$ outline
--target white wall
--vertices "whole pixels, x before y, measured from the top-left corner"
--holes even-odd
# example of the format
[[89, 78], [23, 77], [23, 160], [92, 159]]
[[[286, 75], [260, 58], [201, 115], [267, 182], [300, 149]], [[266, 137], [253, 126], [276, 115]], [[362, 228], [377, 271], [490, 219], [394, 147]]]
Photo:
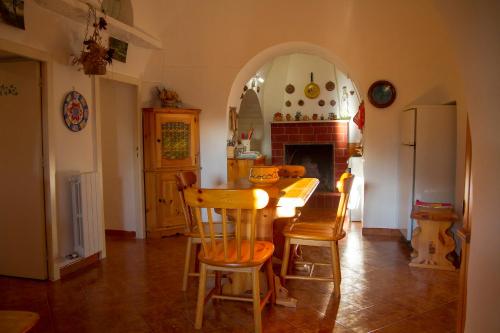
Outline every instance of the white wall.
[[136, 136], [137, 130], [137, 97], [137, 88], [129, 84], [104, 79], [100, 81], [101, 111], [101, 128], [103, 184], [104, 216], [106, 229], [117, 230], [136, 231], [138, 211], [138, 190], [135, 185], [135, 169], [137, 140]]
[[[305, 54], [293, 54], [289, 56], [286, 81], [295, 87], [294, 93], [289, 94], [284, 91], [285, 86], [279, 87], [282, 94], [282, 100], [281, 107], [278, 111], [285, 113], [290, 113], [293, 117], [297, 111], [310, 117], [315, 113], [320, 115], [322, 114], [327, 118], [329, 112], [334, 112], [338, 114], [339, 104], [338, 86], [335, 73], [335, 66], [319, 57]], [[313, 73], [314, 82], [320, 87], [320, 95], [314, 99], [310, 99], [305, 96], [304, 91], [305, 86], [310, 83], [310, 73]], [[334, 81], [337, 87], [332, 91], [327, 91], [324, 86], [327, 81]], [[337, 101], [336, 107], [331, 107], [329, 102], [332, 98]], [[324, 100], [326, 104], [322, 108], [317, 104], [320, 99]], [[288, 100], [292, 103], [292, 107], [286, 107], [284, 103]], [[304, 104], [302, 107], [298, 105], [298, 100], [303, 100]]]
[[460, 77], [466, 92], [462, 101], [469, 113], [471, 129], [472, 149], [472, 176], [473, 180], [472, 227], [468, 275], [466, 332], [500, 332], [500, 318], [498, 309], [500, 309], [500, 259], [498, 248], [498, 235], [500, 235], [500, 207], [500, 182], [497, 172], [500, 168], [500, 138], [498, 134], [500, 96], [497, 91], [500, 84], [500, 68], [497, 63], [500, 58], [500, 2], [496, 1], [436, 1], [439, 12], [448, 32], [458, 64]]
[[280, 112], [283, 107], [284, 100], [283, 102], [284, 87], [288, 84], [287, 79], [287, 75], [289, 66], [290, 58], [289, 56], [279, 56], [269, 62], [271, 65], [261, 91], [263, 95], [263, 102], [262, 106], [264, 121], [264, 141], [262, 147], [263, 154], [266, 155], [266, 159], [269, 164], [272, 160], [271, 137], [271, 128], [270, 123], [273, 119], [274, 112]]

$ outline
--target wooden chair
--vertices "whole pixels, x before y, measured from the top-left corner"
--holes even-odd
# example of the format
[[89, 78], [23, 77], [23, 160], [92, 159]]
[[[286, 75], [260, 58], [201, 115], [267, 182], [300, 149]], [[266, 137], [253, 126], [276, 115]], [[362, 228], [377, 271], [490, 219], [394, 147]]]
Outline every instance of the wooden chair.
[[40, 318], [39, 314], [37, 313], [25, 311], [6, 311], [2, 310], [0, 313], [0, 332], [5, 333], [24, 333], [28, 332], [36, 325]]
[[282, 165], [279, 170], [278, 173], [280, 177], [285, 178], [300, 178], [305, 176], [306, 172], [306, 170], [304, 166], [300, 165]]
[[[253, 302], [255, 332], [261, 332], [261, 311], [268, 300], [275, 304], [274, 275], [272, 268], [271, 259], [275, 246], [270, 242], [256, 240], [256, 222], [257, 210], [265, 207], [269, 199], [267, 192], [260, 189], [236, 190], [210, 189], [204, 189], [186, 188], [184, 194], [186, 203], [197, 223], [200, 231], [202, 249], [199, 254], [200, 268], [200, 275], [195, 325], [195, 329], [201, 329], [204, 309], [204, 305], [210, 298], [249, 301]], [[214, 288], [206, 295], [206, 278], [208, 270], [216, 272], [216, 276], [222, 272], [231, 272], [252, 273], [253, 298], [237, 297], [222, 295], [220, 282], [216, 284]], [[260, 298], [259, 271], [265, 263], [268, 286], [268, 290], [263, 299]], [[219, 209], [222, 217], [222, 239], [217, 239], [214, 226], [213, 209]], [[228, 223], [228, 209], [235, 217], [235, 236], [231, 237], [227, 231]], [[207, 213], [209, 229], [206, 233], [202, 223], [202, 209]], [[250, 217], [246, 224], [242, 224], [242, 213]]]
[[[190, 269], [192, 258], [192, 248], [194, 244], [197, 248], [201, 244], [200, 233], [196, 222], [189, 209], [187, 208], [184, 196], [183, 190], [192, 187], [196, 187], [197, 177], [195, 173], [191, 171], [183, 171], [177, 173], [175, 176], [181, 202], [185, 218], [185, 231], [184, 235], [187, 236], [187, 240], [185, 260], [182, 284], [182, 291], [187, 291], [188, 277], [199, 277], [200, 274]], [[208, 224], [204, 222], [205, 233], [208, 229]], [[221, 238], [222, 234], [219, 232], [216, 236], [217, 238]], [[195, 267], [198, 268], [197, 259], [195, 256]], [[218, 228], [220, 231], [220, 222]], [[197, 256], [197, 250], [195, 254]]]
[[[280, 274], [283, 285], [286, 279], [304, 279], [322, 281], [333, 281], [335, 294], [340, 295], [340, 288], [341, 276], [338, 241], [345, 237], [346, 233], [343, 229], [343, 224], [345, 219], [350, 191], [352, 186], [354, 175], [345, 172], [337, 183], [337, 187], [341, 195], [336, 217], [334, 221], [330, 223], [299, 222], [288, 225], [285, 229], [283, 233], [285, 237], [285, 243], [283, 261]], [[300, 245], [311, 246], [330, 247], [331, 251], [331, 263], [308, 263], [312, 266], [308, 276], [288, 274], [288, 262], [290, 245]], [[316, 265], [332, 265], [333, 277], [314, 277], [313, 273]]]

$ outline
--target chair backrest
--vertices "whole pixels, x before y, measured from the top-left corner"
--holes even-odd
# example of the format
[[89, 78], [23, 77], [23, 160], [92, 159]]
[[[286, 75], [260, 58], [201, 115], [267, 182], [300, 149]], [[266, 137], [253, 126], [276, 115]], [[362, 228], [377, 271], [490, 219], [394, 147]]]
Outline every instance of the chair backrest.
[[183, 190], [191, 187], [195, 187], [197, 182], [197, 177], [195, 173], [191, 171], [182, 171], [177, 173], [175, 176], [177, 188], [178, 189], [181, 202], [185, 218], [185, 224], [187, 232], [193, 232], [196, 225], [196, 223], [191, 213], [186, 204]]
[[334, 225], [336, 235], [339, 236], [343, 233], [343, 225], [345, 218], [347, 210], [348, 203], [354, 177], [351, 173], [346, 172], [341, 175], [340, 179], [337, 183], [337, 188], [340, 193], [340, 198], [335, 221], [335, 227]]
[[304, 166], [300, 165], [282, 165], [279, 170], [278, 173], [280, 177], [285, 178], [300, 178], [305, 176], [306, 172], [306, 170]]
[[[267, 192], [261, 189], [232, 190], [222, 189], [202, 189], [188, 188], [184, 190], [184, 195], [187, 206], [198, 225], [200, 236], [202, 243], [203, 254], [205, 258], [219, 261], [222, 265], [238, 264], [253, 261], [256, 235], [256, 224], [257, 210], [267, 206], [269, 199]], [[222, 254], [220, 250], [221, 239], [216, 242], [213, 213], [216, 208], [222, 219]], [[235, 234], [230, 236], [228, 232], [228, 213], [231, 213], [232, 222], [235, 226]], [[208, 234], [204, 231], [202, 217], [204, 210], [208, 219]], [[247, 226], [249, 231], [245, 233], [242, 229], [242, 215], [245, 214]], [[249, 247], [246, 251], [242, 249], [243, 240], [249, 241]], [[235, 246], [236, 248], [236, 253], [233, 252]]]

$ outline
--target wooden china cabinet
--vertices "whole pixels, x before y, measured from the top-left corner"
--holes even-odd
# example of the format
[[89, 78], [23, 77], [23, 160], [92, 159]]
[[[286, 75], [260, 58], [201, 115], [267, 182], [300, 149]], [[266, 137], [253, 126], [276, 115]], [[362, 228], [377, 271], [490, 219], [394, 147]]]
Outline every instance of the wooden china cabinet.
[[179, 171], [194, 171], [200, 180], [199, 144], [199, 116], [200, 110], [196, 109], [166, 108], [143, 108], [144, 171], [145, 177], [145, 194], [146, 228], [148, 238], [157, 238], [170, 235], [184, 231], [185, 221], [175, 181], [175, 174]]

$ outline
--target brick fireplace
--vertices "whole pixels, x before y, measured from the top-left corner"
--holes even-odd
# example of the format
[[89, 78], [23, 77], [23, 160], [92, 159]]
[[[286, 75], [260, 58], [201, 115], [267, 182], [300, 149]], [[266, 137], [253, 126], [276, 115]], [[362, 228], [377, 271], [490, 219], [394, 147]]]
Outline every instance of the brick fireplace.
[[[316, 145], [320, 146], [333, 145], [332, 152], [332, 176], [322, 178], [327, 179], [331, 179], [333, 183], [321, 188], [335, 188], [335, 183], [346, 169], [349, 156], [348, 149], [348, 121], [344, 120], [334, 120], [332, 121], [309, 121], [287, 122], [275, 122], [271, 123], [272, 162], [274, 165], [287, 164], [292, 164], [285, 157], [285, 148], [300, 145], [307, 145], [308, 149], [312, 148]], [[316, 191], [315, 195], [311, 198], [308, 206], [329, 208], [335, 206], [338, 199], [336, 193], [326, 191], [322, 192]], [[323, 172], [327, 169], [323, 168]]]

